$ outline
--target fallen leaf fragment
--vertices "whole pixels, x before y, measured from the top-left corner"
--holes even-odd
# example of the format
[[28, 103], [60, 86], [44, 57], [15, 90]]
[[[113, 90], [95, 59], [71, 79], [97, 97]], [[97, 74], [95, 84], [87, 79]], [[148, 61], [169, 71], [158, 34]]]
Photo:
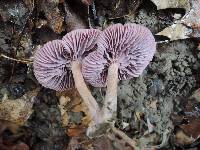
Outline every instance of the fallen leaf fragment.
[[189, 0], [151, 0], [157, 7], [158, 10], [162, 9], [171, 8], [184, 8], [186, 11], [187, 13], [190, 9], [190, 5]]
[[[29, 146], [26, 144], [20, 141], [20, 140], [19, 138], [19, 142], [17, 137], [21, 137], [18, 135], [20, 135], [19, 130], [20, 132], [20, 126], [17, 124], [16, 123], [5, 120], [0, 119], [0, 149], [3, 150], [29, 150]], [[5, 131], [9, 131], [10, 134], [9, 135], [4, 132]]]
[[64, 17], [60, 12], [58, 7], [59, 1], [57, 0], [53, 1], [55, 0], [48, 0], [46, 1], [41, 1], [39, 5], [39, 11], [44, 12], [47, 19], [49, 25], [53, 30], [53, 31], [57, 33], [61, 33], [64, 29], [63, 28], [64, 21]]
[[1, 134], [6, 130], [8, 130], [12, 132], [10, 133], [16, 134], [20, 126], [18, 124], [5, 120], [0, 119], [0, 134]]
[[78, 136], [79, 136], [84, 133], [85, 133], [86, 129], [85, 127], [78, 127], [76, 128], [69, 128], [67, 131], [67, 135], [71, 137]]
[[183, 130], [181, 130], [177, 131], [177, 133], [175, 135], [175, 143], [179, 145], [187, 145], [193, 143], [195, 140], [191, 137], [190, 137], [183, 132]]
[[170, 40], [171, 41], [177, 40], [180, 39], [184, 39], [189, 38], [189, 34], [192, 33], [192, 30], [181, 24], [174, 24], [166, 28], [162, 31], [156, 34], [156, 35], [160, 35], [168, 37]]
[[200, 119], [196, 119], [193, 117], [186, 117], [189, 119], [189, 123], [188, 124], [184, 124], [179, 126], [188, 136], [196, 140], [199, 136], [200, 138], [200, 127], [199, 129], [200, 125]]
[[29, 146], [24, 143], [21, 142], [16, 144], [10, 145], [5, 145], [1, 137], [0, 139], [0, 149], [3, 150], [29, 150]]
[[68, 125], [69, 121], [69, 117], [67, 113], [66, 107], [69, 102], [70, 102], [70, 98], [66, 96], [61, 96], [59, 100], [60, 104], [58, 105], [61, 113], [61, 116], [62, 126], [65, 127]]
[[28, 118], [29, 118], [33, 111], [32, 108], [34, 101], [34, 99], [37, 94], [38, 89], [35, 90], [30, 92], [29, 92], [22, 96], [21, 98], [13, 100], [9, 99], [5, 99], [4, 101], [0, 102], [0, 119], [7, 120], [13, 122], [14, 122], [21, 125], [25, 124]]
[[62, 126], [65, 127], [67, 126], [71, 128], [78, 128], [81, 126], [79, 125], [75, 125], [75, 123], [71, 121], [69, 112], [73, 112], [77, 113], [81, 112], [84, 113], [84, 117], [80, 119], [81, 125], [82, 126], [87, 127], [91, 120], [91, 116], [89, 114], [88, 109], [83, 102], [80, 96], [76, 90], [69, 90], [61, 93], [57, 93], [57, 94], [60, 98], [59, 99], [59, 103], [60, 101], [59, 107], [61, 112], [62, 122]]
[[198, 89], [197, 90], [193, 92], [192, 96], [190, 96], [190, 99], [194, 99], [199, 102], [200, 102], [200, 88]]
[[187, 26], [192, 27], [193, 29], [197, 28], [195, 29], [200, 29], [200, 1], [198, 0], [190, 0], [191, 4], [191, 9], [186, 15], [185, 14], [181, 20], [181, 22]]

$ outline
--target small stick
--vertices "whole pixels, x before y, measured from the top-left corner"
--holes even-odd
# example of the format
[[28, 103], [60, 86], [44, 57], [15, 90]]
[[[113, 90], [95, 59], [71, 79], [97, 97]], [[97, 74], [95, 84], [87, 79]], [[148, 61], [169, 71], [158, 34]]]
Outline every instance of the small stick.
[[0, 54], [0, 58], [1, 57], [14, 61], [28, 64], [30, 63], [34, 63], [32, 61], [28, 60], [21, 60], [9, 57], [3, 54]]
[[[114, 127], [112, 127], [110, 131], [110, 134], [114, 133], [114, 135], [116, 135], [123, 139], [126, 143], [134, 149], [136, 148], [136, 141], [127, 136], [125, 133], [118, 129]], [[109, 135], [108, 133], [108, 137], [111, 141], [112, 139]]]

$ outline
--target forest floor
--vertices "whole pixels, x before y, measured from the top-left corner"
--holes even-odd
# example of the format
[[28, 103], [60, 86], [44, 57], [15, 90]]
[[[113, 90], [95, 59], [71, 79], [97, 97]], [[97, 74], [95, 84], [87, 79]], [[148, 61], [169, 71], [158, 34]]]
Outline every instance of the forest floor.
[[[137, 149], [148, 150], [160, 149], [195, 150], [200, 149], [200, 60], [200, 44], [199, 40], [200, 36], [200, 0], [98, 0], [6, 0], [1, 0], [0, 3], [0, 150], [26, 150], [30, 149], [39, 150], [127, 150]], [[118, 85], [118, 99], [117, 120], [115, 124], [116, 130], [121, 131], [119, 135], [107, 134], [103, 136], [92, 139], [88, 138], [85, 133], [90, 120], [87, 109], [76, 90], [72, 89], [61, 93], [43, 87], [39, 84], [34, 76], [33, 69], [34, 51], [48, 41], [61, 38], [68, 32], [75, 28], [79, 27], [104, 29], [111, 24], [116, 23], [135, 23], [143, 25], [149, 28], [155, 37], [157, 44], [157, 51], [152, 61], [148, 66], [140, 77], [125, 81], [120, 81]], [[98, 88], [90, 87], [99, 104], [102, 105], [105, 88]]]

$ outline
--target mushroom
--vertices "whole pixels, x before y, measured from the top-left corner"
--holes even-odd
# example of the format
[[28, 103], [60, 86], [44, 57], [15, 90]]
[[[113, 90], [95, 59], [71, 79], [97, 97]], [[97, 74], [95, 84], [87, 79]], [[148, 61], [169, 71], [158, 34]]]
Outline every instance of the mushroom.
[[107, 86], [107, 90], [102, 110], [103, 118], [103, 122], [109, 122], [115, 120], [116, 116], [117, 106], [117, 85], [119, 80], [123, 80], [130, 79], [134, 77], [137, 77], [142, 74], [143, 71], [152, 59], [154, 54], [156, 50], [156, 43], [154, 38], [150, 30], [143, 26], [129, 23], [124, 25], [120, 24], [111, 25], [100, 34], [97, 40], [97, 50], [91, 53], [83, 60], [82, 65], [82, 72], [84, 77], [87, 82], [96, 87], [103, 87]]
[[81, 71], [81, 63], [82, 59], [92, 51], [95, 47], [95, 41], [97, 37], [101, 31], [94, 29], [79, 29], [70, 32], [65, 35], [62, 40], [57, 40], [51, 41], [47, 43], [41, 48], [36, 51], [34, 59], [34, 73], [38, 81], [45, 87], [59, 91], [63, 91], [67, 89], [76, 87], [88, 108], [91, 115], [95, 122], [99, 122], [100, 117], [99, 116], [100, 109], [96, 101], [87, 87], [83, 78]]

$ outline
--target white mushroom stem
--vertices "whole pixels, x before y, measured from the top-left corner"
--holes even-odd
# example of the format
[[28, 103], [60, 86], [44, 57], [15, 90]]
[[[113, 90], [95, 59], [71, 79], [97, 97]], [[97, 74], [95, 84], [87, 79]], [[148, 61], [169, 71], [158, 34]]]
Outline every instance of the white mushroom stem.
[[73, 61], [72, 64], [72, 71], [75, 84], [76, 87], [79, 93], [87, 107], [88, 107], [90, 114], [91, 115], [94, 122], [95, 123], [100, 123], [102, 118], [100, 109], [98, 105], [98, 104], [95, 99], [92, 95], [86, 84], [82, 75], [81, 69], [81, 65], [79, 61]]
[[106, 121], [112, 121], [116, 119], [117, 111], [117, 92], [118, 76], [118, 71], [119, 65], [117, 63], [112, 63], [108, 69], [107, 82], [107, 89], [104, 104], [102, 110], [103, 116], [103, 120]]

